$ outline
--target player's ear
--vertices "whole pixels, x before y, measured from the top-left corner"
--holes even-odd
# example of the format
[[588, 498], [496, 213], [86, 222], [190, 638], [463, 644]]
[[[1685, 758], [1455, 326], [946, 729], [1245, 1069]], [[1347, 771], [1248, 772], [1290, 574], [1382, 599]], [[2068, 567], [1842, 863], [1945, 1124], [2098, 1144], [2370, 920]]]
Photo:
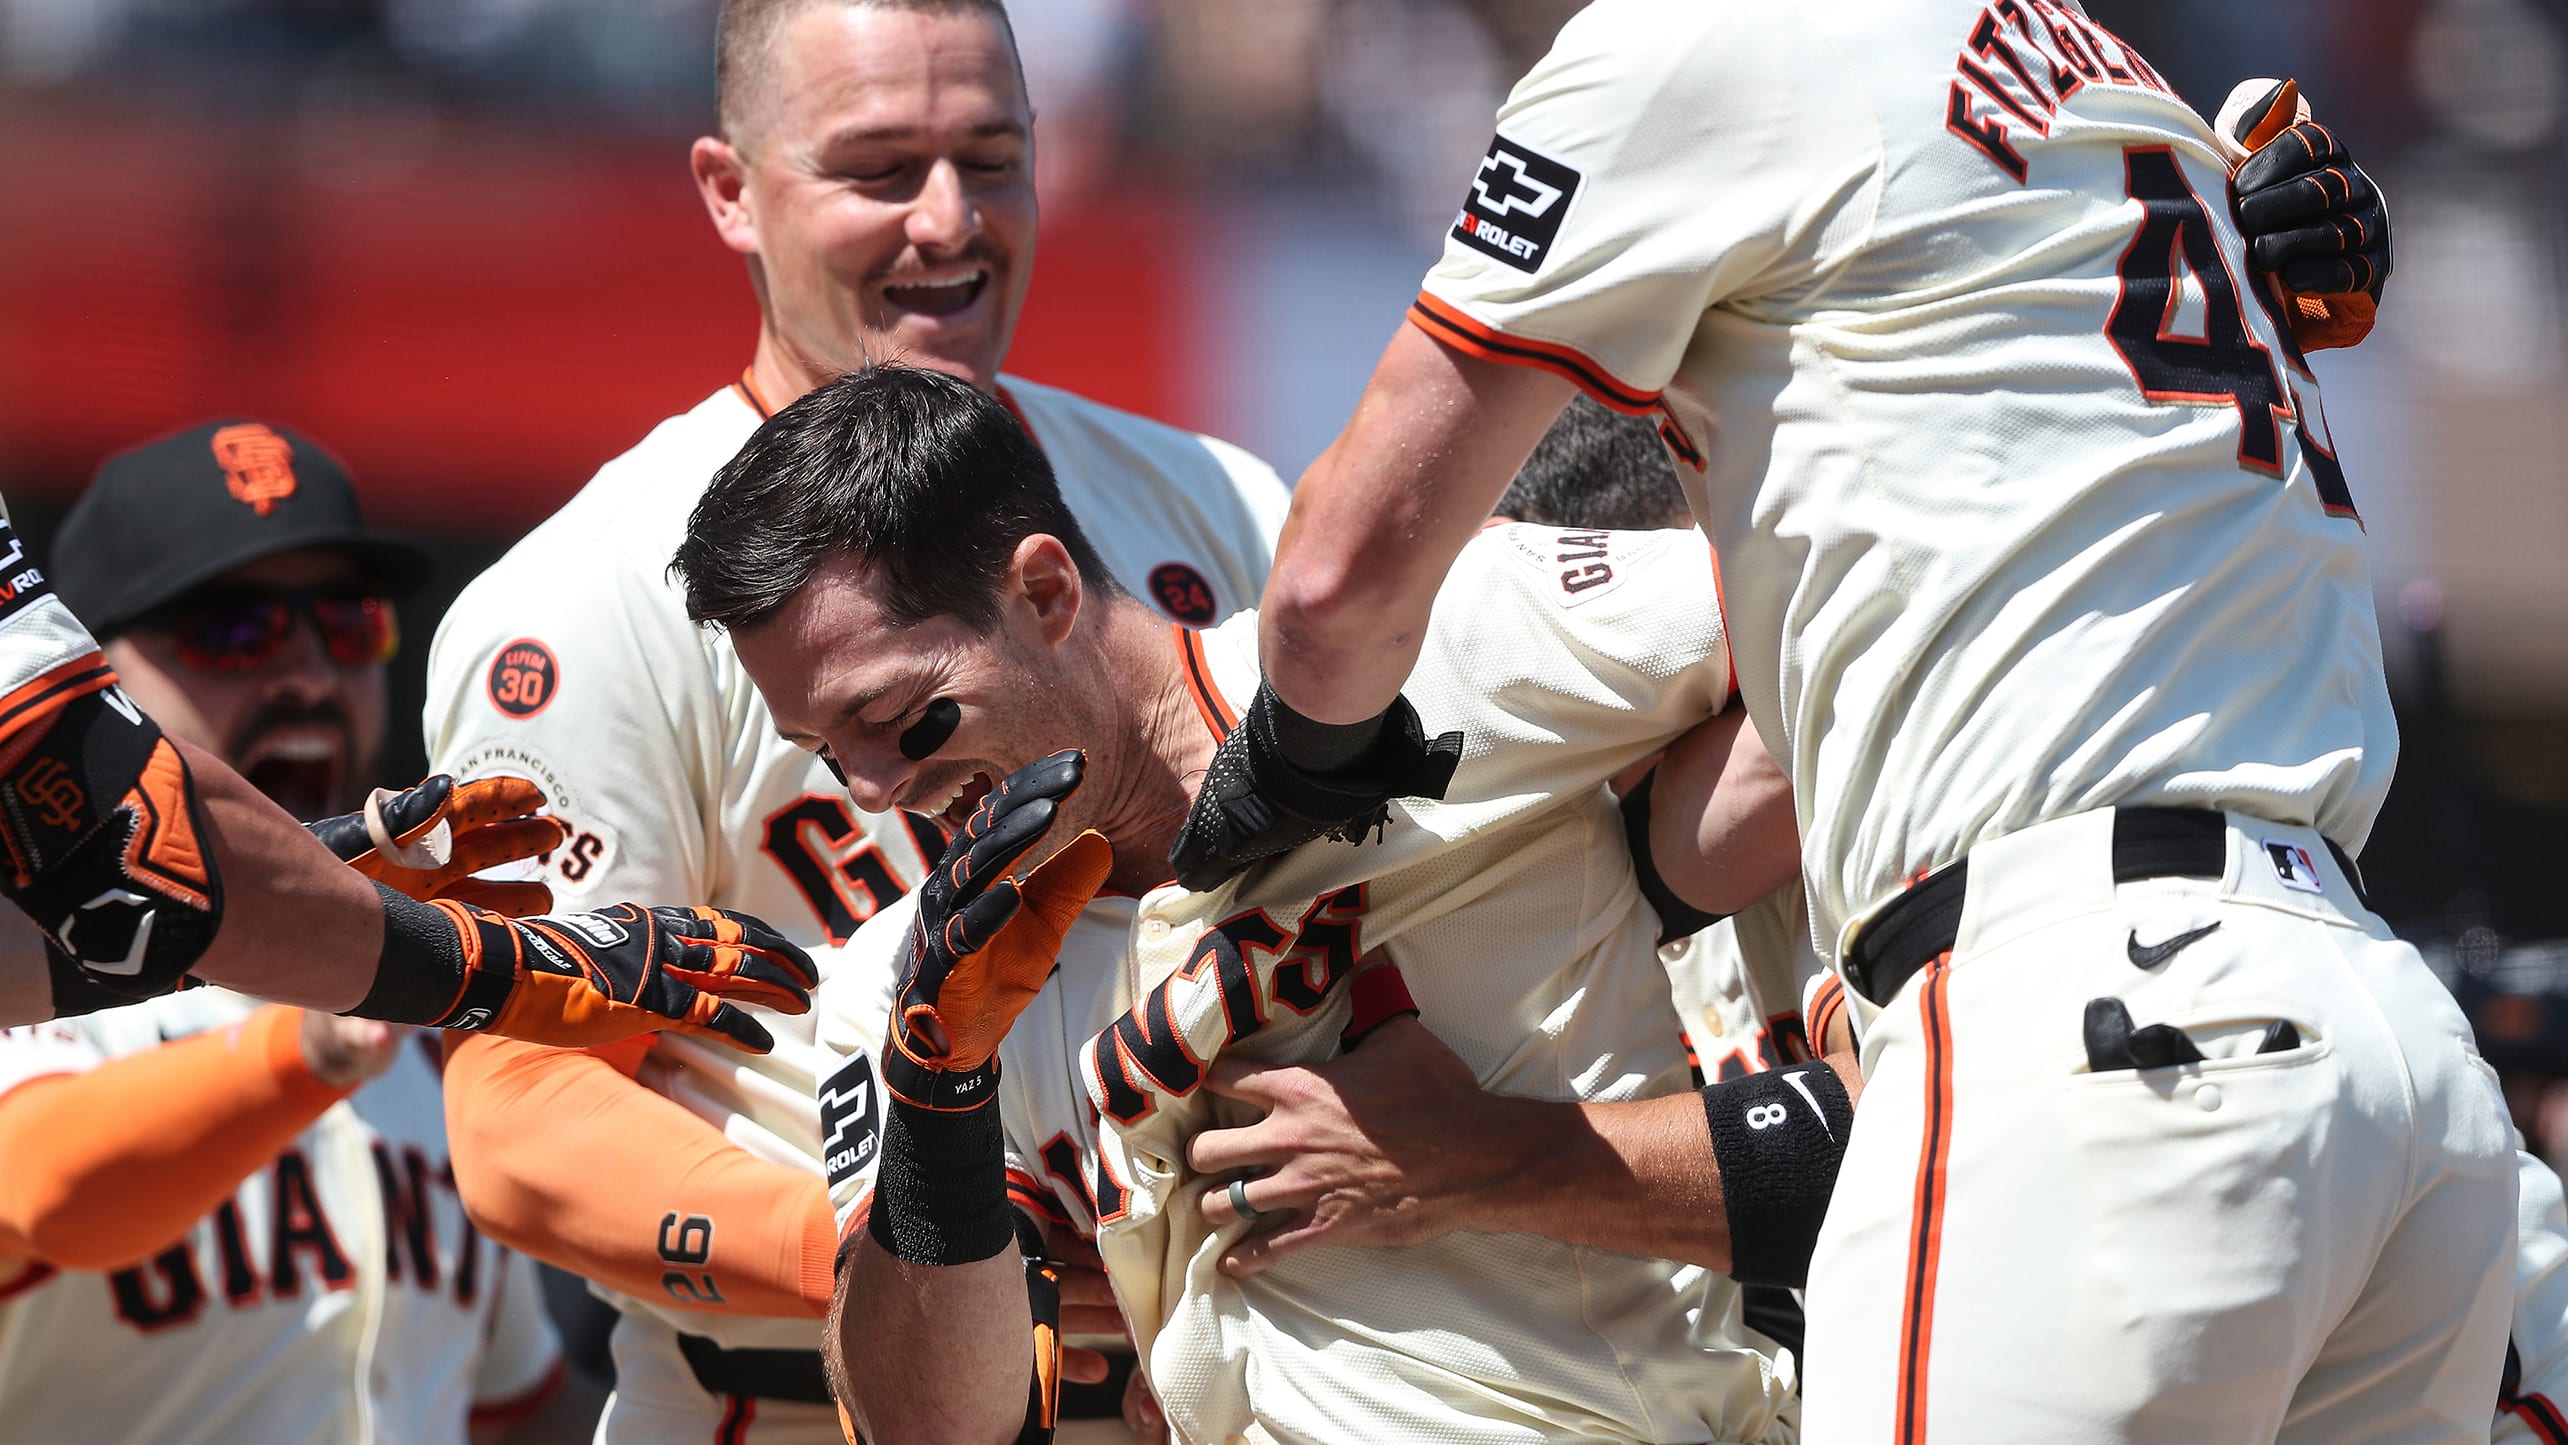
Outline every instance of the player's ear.
[[737, 253], [755, 256], [759, 250], [756, 226], [745, 199], [745, 159], [733, 144], [722, 138], [708, 136], [697, 138], [690, 150], [690, 169], [700, 196], [721, 239]]
[[1048, 645], [1057, 646], [1069, 637], [1084, 601], [1084, 585], [1075, 562], [1057, 536], [1037, 532], [1019, 541], [1011, 561], [1007, 582], [1012, 601], [1026, 608]]

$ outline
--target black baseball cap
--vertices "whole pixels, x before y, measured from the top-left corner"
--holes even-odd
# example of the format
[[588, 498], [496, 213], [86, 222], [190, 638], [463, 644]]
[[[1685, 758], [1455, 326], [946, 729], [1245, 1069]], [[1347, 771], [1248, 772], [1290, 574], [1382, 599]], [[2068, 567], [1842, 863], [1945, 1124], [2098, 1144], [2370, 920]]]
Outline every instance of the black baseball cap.
[[146, 613], [239, 566], [290, 550], [324, 547], [351, 555], [367, 583], [395, 595], [423, 581], [432, 567], [426, 553], [409, 541], [367, 528], [346, 470], [335, 457], [297, 432], [267, 423], [235, 419], [207, 423], [111, 456], [64, 519], [53, 544], [48, 575], [59, 596], [95, 635], [110, 637]]

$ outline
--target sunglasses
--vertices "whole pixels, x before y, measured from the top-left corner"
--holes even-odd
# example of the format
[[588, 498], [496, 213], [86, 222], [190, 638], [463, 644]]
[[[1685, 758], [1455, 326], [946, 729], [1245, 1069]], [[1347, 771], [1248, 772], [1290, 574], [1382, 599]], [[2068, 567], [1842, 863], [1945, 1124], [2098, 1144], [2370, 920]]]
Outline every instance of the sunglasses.
[[269, 664], [283, 648], [298, 614], [310, 620], [330, 659], [343, 669], [388, 663], [399, 647], [399, 631], [394, 605], [383, 596], [356, 590], [323, 591], [303, 590], [286, 593], [235, 592], [195, 595], [156, 613], [146, 624], [171, 635], [179, 661], [193, 670], [220, 673], [251, 671]]

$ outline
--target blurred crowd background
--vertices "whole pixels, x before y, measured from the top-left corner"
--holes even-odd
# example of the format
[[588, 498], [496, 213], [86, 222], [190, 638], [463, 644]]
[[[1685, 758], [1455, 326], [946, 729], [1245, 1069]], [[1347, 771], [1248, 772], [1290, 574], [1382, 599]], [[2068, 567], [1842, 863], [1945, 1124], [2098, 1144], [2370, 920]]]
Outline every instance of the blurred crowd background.
[[[443, 597], [650, 426], [738, 374], [756, 329], [739, 262], [715, 242], [686, 178], [685, 144], [710, 124], [713, 0], [0, 0], [0, 129], [10, 161], [0, 222], [0, 485], [36, 542], [105, 452], [217, 414], [271, 417], [318, 437], [348, 460], [376, 520], [429, 538], [445, 573], [406, 618], [405, 709]], [[2568, 826], [2568, 351], [2562, 211], [2568, 200], [2568, 0], [2088, 0], [2092, 15], [2135, 45], [2206, 114], [2244, 76], [2293, 74], [2393, 198], [2398, 268], [2379, 332], [2361, 351], [2320, 357], [2330, 418], [2366, 519], [2405, 737], [2401, 783], [2364, 860], [2381, 909], [2426, 943], [2479, 1006], [2490, 1049], [2526, 1074], [2568, 1074], [2568, 945]], [[1506, 90], [1577, 6], [1564, 0], [1020, 0], [1012, 7], [1040, 118], [1043, 234], [1033, 296], [1011, 369], [1245, 443], [1293, 476], [1333, 435], [1437, 245]], [[399, 727], [389, 772], [416, 776], [418, 739]]]

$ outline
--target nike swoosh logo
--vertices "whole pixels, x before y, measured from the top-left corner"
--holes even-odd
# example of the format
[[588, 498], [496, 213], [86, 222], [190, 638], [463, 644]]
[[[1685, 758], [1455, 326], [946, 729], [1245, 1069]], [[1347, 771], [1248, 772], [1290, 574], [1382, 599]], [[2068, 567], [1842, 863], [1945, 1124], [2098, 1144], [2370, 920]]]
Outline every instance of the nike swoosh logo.
[[1786, 1074], [1783, 1080], [1801, 1095], [1809, 1105], [1829, 1138], [1834, 1141], [1833, 1129], [1829, 1124], [1825, 1111], [1819, 1104], [1812, 1089], [1802, 1077], [1796, 1074]]
[[2215, 931], [2221, 926], [2219, 920], [2199, 928], [2177, 935], [2157, 944], [2145, 946], [2140, 943], [2135, 930], [2130, 933], [2126, 943], [2127, 956], [2132, 965], [2143, 970], [2153, 970], [2184, 949]]

